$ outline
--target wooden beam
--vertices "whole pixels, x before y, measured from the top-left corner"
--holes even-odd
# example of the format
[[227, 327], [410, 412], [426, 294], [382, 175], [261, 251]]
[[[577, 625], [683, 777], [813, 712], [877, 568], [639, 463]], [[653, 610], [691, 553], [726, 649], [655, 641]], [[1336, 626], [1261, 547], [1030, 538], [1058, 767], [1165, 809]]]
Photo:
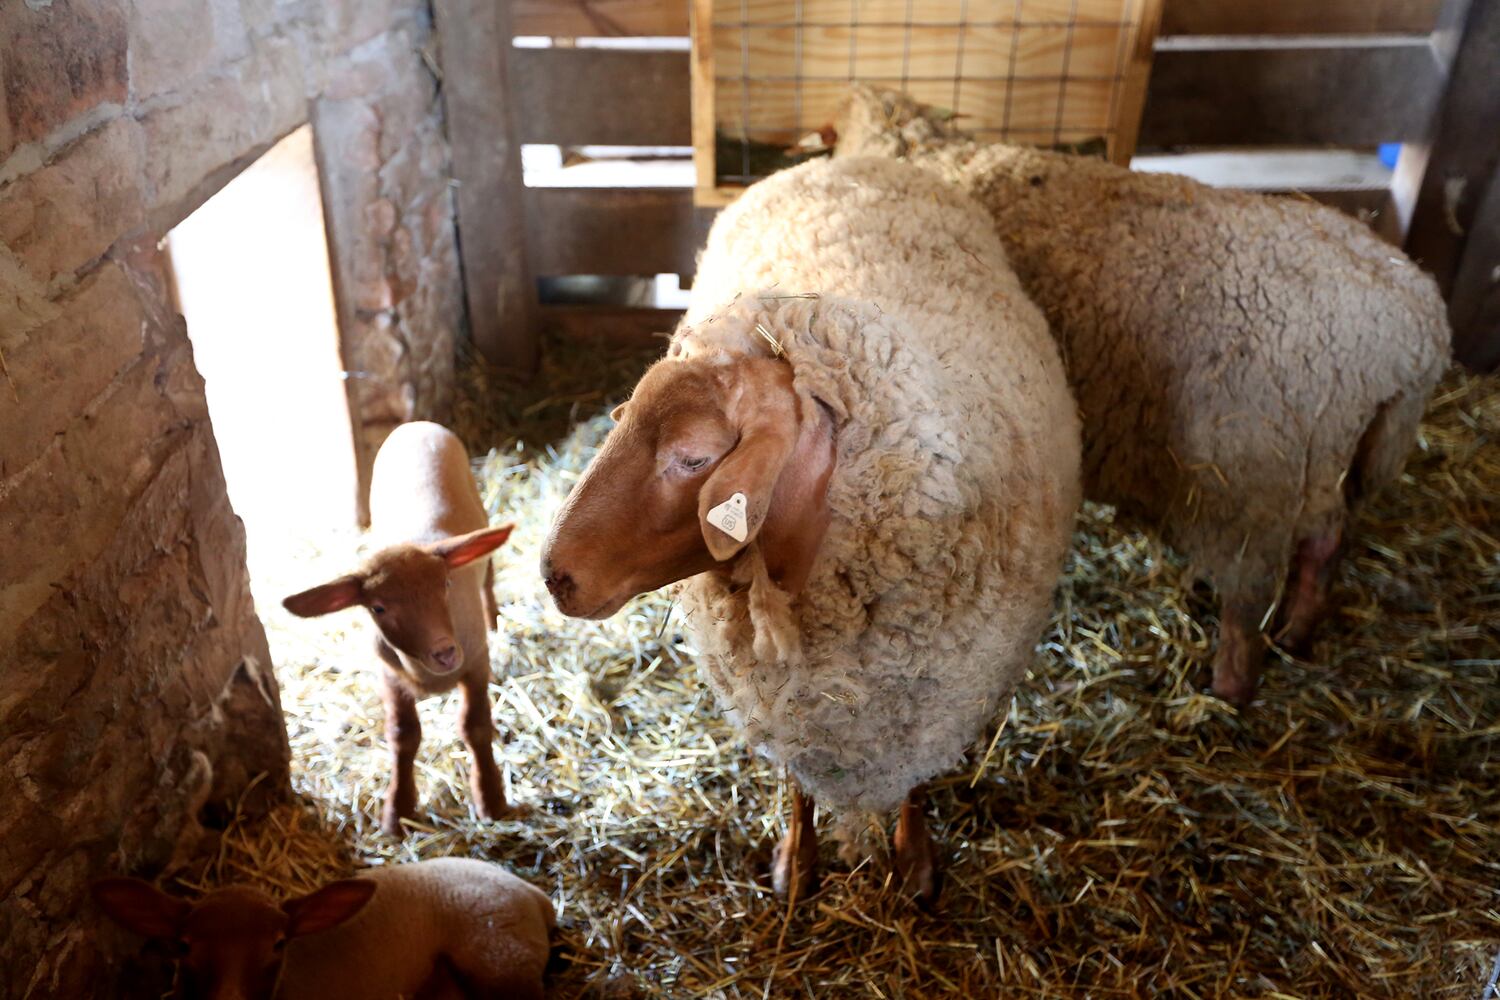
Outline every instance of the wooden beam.
[[[1494, 328], [1494, 306], [1485, 307], [1487, 290], [1495, 287], [1495, 269], [1500, 267], [1500, 250], [1484, 227], [1485, 213], [1500, 215], [1500, 92], [1496, 67], [1500, 65], [1500, 0], [1473, 0], [1452, 66], [1450, 82], [1437, 119], [1426, 170], [1416, 199], [1406, 250], [1434, 275], [1445, 294], [1450, 295], [1450, 315], [1455, 331], [1455, 356], [1476, 367], [1493, 367], [1500, 358], [1500, 333]], [[1488, 329], [1482, 317], [1490, 316]]]
[[1142, 127], [1140, 146], [1299, 144], [1373, 145], [1426, 138], [1431, 112], [1442, 92], [1444, 75], [1438, 59], [1426, 39], [1367, 47], [1314, 44], [1291, 47], [1250, 47], [1225, 49], [1213, 47], [1164, 48], [1157, 50]]
[[542, 36], [570, 38], [624, 36], [685, 36], [688, 32], [688, 14], [686, 0], [513, 0], [513, 28], [517, 36]]
[[433, 9], [443, 71], [442, 90], [456, 191], [457, 226], [471, 337], [484, 358], [495, 364], [530, 373], [538, 362], [534, 284], [528, 267], [522, 202], [523, 182], [515, 114], [515, 98], [522, 88], [513, 87], [507, 69], [511, 46], [510, 0], [434, 0]]
[[1436, 23], [1444, 0], [1262, 0], [1166, 0], [1161, 35], [1267, 35], [1428, 34]]
[[[1442, 0], [1255, 0], [1166, 0], [1162, 35], [1426, 34], [1433, 29]], [[689, 3], [658, 0], [514, 0], [513, 27], [517, 35], [564, 37], [649, 36], [685, 36], [689, 34]]]
[[[1443, 73], [1426, 42], [1368, 47], [1317, 45], [1288, 48], [1158, 50], [1147, 91], [1140, 144], [1144, 146], [1199, 145], [1319, 144], [1368, 145], [1425, 138], [1430, 110], [1441, 92]], [[518, 99], [524, 141], [537, 143], [689, 146], [692, 142], [689, 91], [689, 54], [681, 51], [634, 51], [553, 48], [513, 50], [517, 79], [525, 82]]]
[[714, 214], [712, 209], [695, 207], [690, 189], [608, 188], [531, 188], [526, 191], [526, 233], [534, 272], [543, 275], [647, 275], [661, 273], [693, 274], [697, 250], [703, 245]]
[[691, 142], [688, 61], [686, 51], [630, 50], [587, 48], [516, 48], [511, 54], [515, 79], [523, 84], [514, 96], [522, 143], [577, 145], [689, 146]]
[[608, 306], [542, 306], [541, 315], [544, 326], [570, 339], [594, 339], [631, 346], [657, 346], [665, 350], [667, 340], [682, 314], [681, 310]]

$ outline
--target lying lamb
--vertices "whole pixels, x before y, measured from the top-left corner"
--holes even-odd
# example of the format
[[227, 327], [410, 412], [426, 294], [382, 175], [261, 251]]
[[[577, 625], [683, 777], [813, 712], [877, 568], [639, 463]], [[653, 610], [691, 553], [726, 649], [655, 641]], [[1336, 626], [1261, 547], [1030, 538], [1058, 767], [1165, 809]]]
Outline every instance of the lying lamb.
[[1213, 679], [1214, 693], [1242, 705], [1253, 699], [1266, 646], [1259, 634], [1280, 599], [1276, 636], [1292, 651], [1303, 649], [1324, 612], [1332, 566], [1353, 508], [1398, 475], [1431, 392], [1449, 361], [1450, 335], [1443, 302], [1432, 280], [1365, 226], [1329, 208], [1303, 201], [1213, 189], [1178, 176], [1136, 173], [1093, 159], [972, 141], [941, 116], [901, 95], [857, 87], [838, 125], [837, 156], [902, 156], [974, 196], [991, 214], [1022, 284], [1045, 313], [1062, 349], [1084, 422], [1084, 480], [1087, 497], [1109, 503], [1186, 555], [1222, 596], [1221, 628]]
[[105, 878], [91, 887], [95, 900], [110, 918], [135, 933], [173, 943], [181, 952], [178, 995], [185, 998], [236, 997], [246, 1000], [327, 1000], [338, 997], [384, 1000], [419, 996], [506, 997], [515, 1000], [543, 1000], [542, 975], [548, 961], [555, 912], [547, 895], [499, 866], [472, 859], [444, 858], [371, 870], [280, 904], [249, 887], [224, 887], [191, 904], [135, 878]]
[[680, 597], [709, 685], [750, 742], [787, 767], [796, 781], [793, 821], [777, 852], [772, 875], [779, 892], [806, 893], [817, 857], [810, 795], [850, 826], [862, 815], [901, 809], [894, 842], [897, 871], [924, 901], [935, 895], [936, 856], [926, 825], [922, 783], [954, 766], [1028, 668], [1048, 614], [1079, 501], [1077, 417], [1057, 351], [1039, 311], [1025, 297], [979, 207], [920, 169], [872, 158], [808, 163], [755, 185], [716, 220], [701, 258], [690, 307], [666, 357], [645, 374], [601, 450], [558, 515], [541, 561], [545, 582], [563, 613], [592, 619], [612, 615], [632, 596], [686, 578]]

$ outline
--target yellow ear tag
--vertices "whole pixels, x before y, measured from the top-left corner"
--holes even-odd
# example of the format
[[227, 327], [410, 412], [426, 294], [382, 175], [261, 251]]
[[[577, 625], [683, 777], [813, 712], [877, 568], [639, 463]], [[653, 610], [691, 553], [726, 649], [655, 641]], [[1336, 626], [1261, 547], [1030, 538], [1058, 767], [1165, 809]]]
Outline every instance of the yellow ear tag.
[[746, 498], [744, 494], [737, 492], [725, 501], [709, 510], [707, 514], [707, 522], [739, 542], [745, 542], [747, 535]]

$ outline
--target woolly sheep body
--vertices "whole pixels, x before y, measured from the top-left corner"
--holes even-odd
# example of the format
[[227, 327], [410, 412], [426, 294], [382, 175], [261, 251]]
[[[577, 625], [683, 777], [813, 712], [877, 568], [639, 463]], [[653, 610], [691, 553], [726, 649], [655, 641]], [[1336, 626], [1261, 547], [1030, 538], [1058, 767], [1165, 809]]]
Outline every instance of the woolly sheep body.
[[807, 584], [792, 607], [769, 582], [754, 550], [736, 566], [737, 586], [705, 573], [682, 584], [680, 596], [705, 676], [728, 714], [755, 746], [783, 765], [820, 804], [847, 818], [892, 810], [920, 783], [954, 766], [1029, 666], [1046, 621], [1079, 501], [1077, 417], [1058, 355], [1041, 315], [1021, 291], [996, 237], [973, 203], [919, 170], [891, 161], [873, 160], [808, 163], [756, 184], [716, 219], [700, 261], [689, 309], [673, 340], [673, 354], [787, 354], [798, 394], [829, 406], [837, 428], [836, 464], [827, 492], [832, 521]]
[[838, 156], [899, 155], [968, 192], [990, 212], [1024, 288], [1043, 309], [1058, 339], [1084, 419], [1084, 491], [1153, 528], [1228, 599], [1269, 610], [1297, 543], [1340, 528], [1350, 505], [1397, 477], [1426, 403], [1448, 360], [1451, 341], [1443, 303], [1433, 281], [1367, 227], [1329, 208], [1308, 202], [1214, 189], [1178, 176], [1134, 173], [1105, 162], [1026, 148], [977, 144], [904, 97], [860, 88], [840, 122]]

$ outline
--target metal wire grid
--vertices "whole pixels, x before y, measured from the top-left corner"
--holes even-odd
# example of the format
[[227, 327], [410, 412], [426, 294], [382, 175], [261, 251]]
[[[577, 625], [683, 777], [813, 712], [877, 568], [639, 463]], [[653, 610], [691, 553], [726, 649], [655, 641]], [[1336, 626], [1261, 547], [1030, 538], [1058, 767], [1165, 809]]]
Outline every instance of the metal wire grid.
[[[964, 117], [963, 90], [964, 83], [1003, 83], [1005, 99], [1000, 125], [973, 124], [968, 131], [989, 140], [1060, 144], [1065, 130], [1064, 119], [1069, 83], [1109, 84], [1109, 106], [1105, 125], [1088, 131], [1108, 143], [1114, 140], [1120, 85], [1124, 78], [1131, 29], [1135, 27], [1139, 0], [1126, 0], [1121, 19], [1079, 21], [1079, 0], [1071, 0], [1067, 20], [1024, 18], [1024, 0], [1012, 0], [1010, 17], [976, 19], [971, 16], [971, 1], [960, 0], [958, 20], [919, 20], [919, 0], [906, 0], [904, 21], [860, 20], [861, 0], [850, 0], [848, 22], [806, 21], [803, 16], [803, 0], [795, 0], [792, 21], [754, 21], [750, 15], [750, 0], [738, 0], [738, 20], [714, 19], [714, 29], [738, 29], [740, 62], [738, 76], [725, 75], [720, 66], [715, 74], [717, 85], [739, 84], [739, 172], [726, 171], [721, 161], [718, 173], [720, 182], [747, 184], [762, 177], [751, 168], [755, 134], [786, 129], [753, 128], [750, 119], [753, 84], [793, 84], [793, 121], [791, 131], [800, 136], [811, 129], [804, 116], [804, 83], [848, 83], [888, 78], [858, 72], [860, 28], [904, 28], [899, 77], [901, 90], [908, 90], [913, 83], [952, 83], [951, 112]], [[940, 76], [910, 74], [912, 35], [915, 29], [951, 29], [957, 37], [952, 73]], [[849, 36], [847, 73], [804, 73], [804, 33], [808, 28], [847, 28]], [[1001, 28], [1009, 30], [1010, 49], [1003, 73], [965, 75], [965, 42], [972, 28]], [[751, 74], [750, 31], [755, 30], [791, 30], [793, 34], [793, 72], [789, 74]], [[1018, 73], [1022, 29], [1047, 29], [1063, 31], [1060, 71], [1056, 75]], [[1070, 74], [1077, 28], [1114, 29], [1117, 35], [1110, 74]], [[1058, 83], [1057, 97], [1050, 125], [1020, 125], [1013, 123], [1013, 105], [1018, 83]], [[994, 9], [1006, 0], [972, 0], [974, 7]]]

